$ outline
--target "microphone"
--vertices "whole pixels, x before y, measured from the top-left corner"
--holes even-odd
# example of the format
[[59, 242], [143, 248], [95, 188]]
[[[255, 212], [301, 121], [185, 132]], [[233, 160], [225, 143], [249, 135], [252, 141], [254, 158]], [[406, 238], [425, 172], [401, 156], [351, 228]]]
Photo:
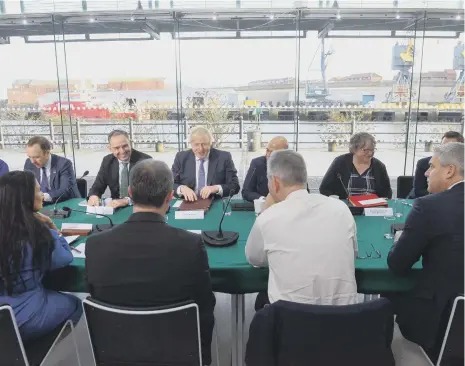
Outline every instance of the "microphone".
[[350, 196], [349, 193], [342, 180], [341, 175], [340, 173], [337, 173], [337, 176], [344, 190], [347, 195], [347, 199]]
[[[69, 217], [70, 215], [70, 211], [61, 210], [57, 210], [57, 205], [60, 201], [61, 198], [66, 194], [75, 186], [77, 186], [77, 182], [73, 185], [72, 185], [67, 189], [56, 199], [53, 210], [49, 210], [42, 212], [45, 215], [51, 218], [56, 219], [64, 219]], [[83, 178], [89, 174], [90, 173], [87, 169], [79, 179]]]
[[230, 193], [229, 198], [225, 207], [220, 221], [219, 226], [217, 231], [203, 231], [201, 235], [205, 243], [211, 246], [220, 247], [228, 246], [233, 244], [237, 242], [239, 236], [239, 232], [225, 231], [223, 232], [222, 228], [222, 224], [227, 210], [230, 204], [232, 197], [234, 194], [234, 190], [231, 190]]
[[[93, 215], [98, 216], [102, 216], [108, 219], [110, 223], [111, 224], [106, 224], [100, 225], [94, 224], [93, 227], [92, 231], [93, 233], [97, 232], [101, 232], [106, 230], [111, 229], [115, 226], [111, 218], [107, 215], [99, 213], [90, 213]], [[63, 207], [63, 211], [67, 212], [69, 217], [72, 211], [73, 212], [78, 212], [88, 214], [88, 212], [82, 210], [72, 209], [69, 207]]]

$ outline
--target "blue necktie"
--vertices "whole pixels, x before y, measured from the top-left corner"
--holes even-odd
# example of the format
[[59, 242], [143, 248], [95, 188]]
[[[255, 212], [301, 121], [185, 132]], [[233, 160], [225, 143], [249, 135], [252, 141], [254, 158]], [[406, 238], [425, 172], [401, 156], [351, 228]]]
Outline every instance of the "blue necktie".
[[40, 189], [42, 193], [48, 193], [48, 181], [46, 171], [46, 167], [42, 167], [42, 175], [40, 185]]
[[205, 181], [206, 181], [204, 165], [204, 159], [200, 159], [200, 164], [199, 168], [198, 181], [197, 194], [199, 195], [201, 190], [205, 187]]

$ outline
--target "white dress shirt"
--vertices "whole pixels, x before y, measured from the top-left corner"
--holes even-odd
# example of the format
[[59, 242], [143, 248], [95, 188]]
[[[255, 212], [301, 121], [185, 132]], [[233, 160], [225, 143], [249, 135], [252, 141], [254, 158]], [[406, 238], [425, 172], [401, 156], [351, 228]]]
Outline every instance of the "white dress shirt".
[[281, 300], [310, 304], [327, 305], [342, 305], [357, 303], [357, 287], [355, 277], [355, 259], [358, 251], [355, 221], [349, 209], [344, 202], [318, 194], [310, 194], [304, 189], [291, 193], [285, 200], [270, 207], [257, 218], [248, 238], [245, 249], [247, 260], [254, 266], [269, 266], [268, 294], [271, 303]]
[[[50, 157], [45, 165], [45, 167], [47, 178], [47, 186], [49, 190], [50, 188], [50, 184], [51, 170], [51, 166], [52, 158], [50, 155]], [[52, 202], [52, 199], [49, 193], [43, 193], [45, 202]], [[39, 169], [40, 175], [40, 182], [42, 182], [43, 176], [43, 172], [42, 168]]]
[[[201, 161], [200, 162], [201, 159], [196, 156], [195, 155], [196, 163], [196, 183], [195, 187], [194, 192], [197, 192], [197, 189], [199, 185], [199, 172]], [[205, 186], [208, 186], [207, 179], [208, 175], [209, 161], [209, 154], [207, 154], [207, 156], [203, 159], [204, 161], [205, 182]], [[218, 193], [216, 193], [217, 195], [222, 196], [223, 194], [223, 190], [221, 185], [217, 185], [218, 189]], [[181, 190], [181, 186], [179, 186], [176, 192], [178, 196], [182, 196]]]

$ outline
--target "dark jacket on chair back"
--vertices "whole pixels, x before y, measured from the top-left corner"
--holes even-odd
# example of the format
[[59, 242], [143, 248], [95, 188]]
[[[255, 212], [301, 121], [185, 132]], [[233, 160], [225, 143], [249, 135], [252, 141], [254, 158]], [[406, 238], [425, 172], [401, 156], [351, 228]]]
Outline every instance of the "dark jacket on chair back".
[[[119, 199], [120, 192], [119, 175], [119, 160], [112, 154], [108, 154], [102, 161], [100, 168], [94, 183], [88, 193], [89, 196], [95, 195], [101, 197], [104, 193], [108, 186], [109, 187], [112, 199]], [[129, 170], [130, 172], [136, 163], [143, 160], [152, 158], [151, 156], [133, 149], [132, 149], [129, 166]]]
[[86, 270], [89, 292], [94, 298], [114, 305], [140, 307], [163, 306], [190, 300], [194, 301], [199, 307], [202, 352], [204, 364], [210, 364], [212, 332], [214, 324], [214, 314], [215, 298], [212, 291], [207, 254], [201, 236], [167, 225], [164, 218], [157, 213], [133, 213], [126, 222], [100, 234], [89, 236], [86, 246]]
[[261, 156], [256, 158], [251, 161], [249, 169], [245, 178], [243, 187], [242, 191], [242, 195], [243, 199], [248, 201], [252, 201], [261, 197], [266, 197], [269, 192], [268, 186], [267, 171], [267, 161], [265, 156]]
[[[353, 153], [348, 153], [335, 158], [322, 180], [320, 187], [320, 193], [327, 196], [336, 195], [341, 199], [347, 198], [347, 194], [343, 186], [344, 185], [347, 189], [353, 166]], [[388, 174], [385, 165], [379, 160], [373, 157], [371, 167], [373, 176], [375, 180], [375, 190], [378, 197], [391, 198], [392, 196], [392, 191]], [[338, 173], [341, 177], [342, 183], [338, 177]]]
[[464, 183], [462, 182], [443, 192], [416, 199], [406, 221], [404, 230], [396, 244], [392, 247], [387, 260], [390, 269], [395, 273], [401, 275], [409, 273], [411, 268], [421, 257], [423, 268], [414, 287], [398, 306], [397, 322], [404, 337], [428, 349], [433, 348], [440, 326], [441, 319], [447, 308], [449, 301], [458, 294], [464, 292]]

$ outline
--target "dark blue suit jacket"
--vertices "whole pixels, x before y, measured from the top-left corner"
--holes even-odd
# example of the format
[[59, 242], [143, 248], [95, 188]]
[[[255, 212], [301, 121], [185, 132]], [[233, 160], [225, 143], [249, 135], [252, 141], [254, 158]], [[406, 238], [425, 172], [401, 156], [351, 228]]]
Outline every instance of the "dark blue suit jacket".
[[429, 193], [427, 190], [428, 185], [427, 183], [427, 179], [425, 176], [426, 171], [429, 169], [429, 162], [432, 157], [426, 157], [418, 160], [414, 177], [413, 188], [408, 198], [414, 199], [415, 198], [419, 198], [428, 195]]
[[460, 183], [449, 190], [423, 197], [415, 200], [412, 208], [407, 217], [404, 230], [398, 241], [392, 248], [388, 256], [387, 262], [390, 269], [395, 273], [401, 275], [410, 273], [411, 267], [422, 257], [423, 269], [420, 274], [413, 289], [398, 306], [398, 314], [397, 321], [403, 335], [408, 339], [426, 348], [433, 348], [440, 326], [441, 319], [452, 297], [464, 292], [464, 184]]
[[[54, 203], [63, 193], [63, 197], [59, 200], [62, 201], [73, 198], [79, 198], [80, 194], [77, 187], [76, 179], [71, 161], [66, 158], [53, 154], [51, 154], [51, 171], [49, 179], [50, 183], [50, 191], [48, 192]], [[33, 165], [29, 159], [27, 159], [24, 166], [24, 170], [28, 170], [33, 172], [38, 182], [40, 182], [40, 169]]]
[[[207, 178], [206, 185], [221, 185], [223, 190], [223, 196], [228, 197], [232, 190], [236, 195], [239, 191], [240, 187], [236, 169], [230, 153], [212, 148], [209, 154], [208, 174]], [[179, 185], [185, 185], [193, 189], [196, 187], [196, 161], [195, 156], [192, 150], [177, 152], [174, 162], [172, 166], [172, 170], [174, 178], [174, 190], [176, 194]]]
[[245, 179], [244, 184], [242, 191], [242, 195], [243, 199], [248, 201], [252, 201], [261, 197], [262, 196], [266, 197], [269, 192], [268, 188], [267, 169], [267, 161], [265, 156], [261, 156], [256, 158], [251, 161], [250, 166]]
[[9, 172], [9, 168], [7, 164], [4, 161], [0, 159], [0, 177], [5, 174]]

